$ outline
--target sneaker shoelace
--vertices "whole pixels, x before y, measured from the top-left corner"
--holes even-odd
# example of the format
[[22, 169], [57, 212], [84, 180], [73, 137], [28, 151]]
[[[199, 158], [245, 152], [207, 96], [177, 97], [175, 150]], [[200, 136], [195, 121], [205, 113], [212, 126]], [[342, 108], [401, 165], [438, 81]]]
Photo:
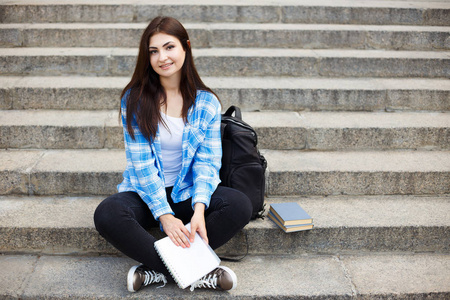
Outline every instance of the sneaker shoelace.
[[163, 282], [163, 285], [158, 287], [158, 288], [163, 287], [166, 285], [167, 281], [164, 275], [156, 272], [152, 270], [150, 271], [143, 271], [145, 277], [143, 285], [146, 286], [150, 284], [159, 282]]
[[216, 289], [217, 285], [217, 274], [212, 274], [214, 275], [208, 274], [210, 275], [205, 276], [192, 284], [190, 288], [190, 291], [192, 291], [196, 288], [211, 288]]

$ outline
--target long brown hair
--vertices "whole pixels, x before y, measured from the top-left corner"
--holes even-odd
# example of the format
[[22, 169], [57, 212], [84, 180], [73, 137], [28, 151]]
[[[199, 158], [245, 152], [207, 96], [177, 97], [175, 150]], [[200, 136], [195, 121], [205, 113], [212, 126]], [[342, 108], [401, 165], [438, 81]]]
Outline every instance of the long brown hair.
[[150, 63], [149, 45], [150, 39], [155, 33], [164, 33], [176, 37], [181, 43], [186, 55], [181, 74], [180, 89], [183, 100], [182, 117], [186, 123], [189, 108], [195, 104], [197, 90], [203, 90], [208, 91], [214, 94], [214, 92], [203, 83], [195, 67], [190, 45], [188, 44], [189, 38], [187, 31], [179, 21], [171, 17], [164, 17], [160, 16], [153, 19], [143, 33], [141, 38], [136, 66], [131, 80], [123, 90], [121, 94], [121, 98], [130, 90], [127, 100], [126, 117], [127, 129], [131, 137], [134, 139], [134, 132], [132, 126], [133, 117], [135, 117], [141, 133], [150, 141], [155, 137], [159, 122], [163, 122], [160, 113], [161, 100], [164, 104], [167, 98], [165, 91], [160, 82], [159, 76], [153, 69]]

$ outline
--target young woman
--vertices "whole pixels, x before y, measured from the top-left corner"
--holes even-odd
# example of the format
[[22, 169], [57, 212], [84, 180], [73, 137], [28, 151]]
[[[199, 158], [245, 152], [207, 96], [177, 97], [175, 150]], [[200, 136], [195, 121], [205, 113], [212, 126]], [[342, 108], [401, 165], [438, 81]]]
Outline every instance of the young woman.
[[[97, 208], [94, 217], [96, 228], [103, 237], [121, 252], [142, 264], [129, 269], [127, 280], [128, 291], [134, 292], [150, 283], [174, 281], [154, 248], [155, 238], [146, 231], [153, 227], [160, 227], [177, 246], [189, 247], [197, 232], [214, 250], [228, 241], [249, 222], [252, 210], [251, 202], [246, 195], [234, 189], [218, 186], [222, 152], [220, 131], [221, 105], [215, 94], [201, 80], [194, 65], [189, 37], [181, 23], [171, 17], [158, 17], [151, 21], [142, 36], [135, 70], [130, 82], [122, 91], [121, 110], [127, 164], [122, 183], [118, 184], [118, 193], [105, 199]], [[237, 286], [236, 274], [230, 269], [220, 266], [190, 288], [203, 287], [230, 290]], [[183, 225], [191, 222], [191, 232]]]

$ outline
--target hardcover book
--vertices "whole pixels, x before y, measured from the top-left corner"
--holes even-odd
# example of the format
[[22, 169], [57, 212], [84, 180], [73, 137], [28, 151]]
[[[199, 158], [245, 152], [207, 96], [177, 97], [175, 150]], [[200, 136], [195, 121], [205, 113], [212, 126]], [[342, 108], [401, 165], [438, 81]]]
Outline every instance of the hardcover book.
[[269, 211], [268, 215], [269, 219], [270, 219], [277, 225], [285, 232], [287, 233], [299, 231], [309, 230], [313, 229], [314, 225], [311, 223], [312, 224], [293, 225], [288, 225], [286, 226], [282, 225], [281, 221], [277, 219], [277, 218], [273, 213]]
[[309, 214], [296, 202], [291, 202], [287, 203], [277, 203], [271, 204], [269, 212], [273, 213], [283, 226], [297, 225], [308, 224], [312, 224], [313, 220]]

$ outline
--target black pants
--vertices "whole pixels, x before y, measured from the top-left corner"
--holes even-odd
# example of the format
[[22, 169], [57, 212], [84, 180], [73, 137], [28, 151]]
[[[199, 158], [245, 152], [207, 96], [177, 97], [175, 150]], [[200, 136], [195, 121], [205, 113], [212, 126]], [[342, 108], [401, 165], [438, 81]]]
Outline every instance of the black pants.
[[[103, 237], [117, 249], [129, 257], [158, 272], [162, 273], [170, 278], [169, 273], [153, 246], [156, 239], [147, 230], [153, 227], [159, 227], [159, 223], [155, 220], [148, 207], [136, 192], [125, 192], [112, 195], [100, 203], [95, 212], [94, 219], [96, 228]], [[234, 189], [219, 186], [213, 194], [208, 208], [205, 212], [206, 228], [210, 246], [215, 249], [226, 243], [249, 222], [252, 212], [252, 204], [246, 195]], [[191, 199], [174, 204], [170, 196], [171, 188], [167, 188], [168, 201], [176, 217], [182, 220], [184, 224], [189, 223], [193, 213], [191, 205]]]

